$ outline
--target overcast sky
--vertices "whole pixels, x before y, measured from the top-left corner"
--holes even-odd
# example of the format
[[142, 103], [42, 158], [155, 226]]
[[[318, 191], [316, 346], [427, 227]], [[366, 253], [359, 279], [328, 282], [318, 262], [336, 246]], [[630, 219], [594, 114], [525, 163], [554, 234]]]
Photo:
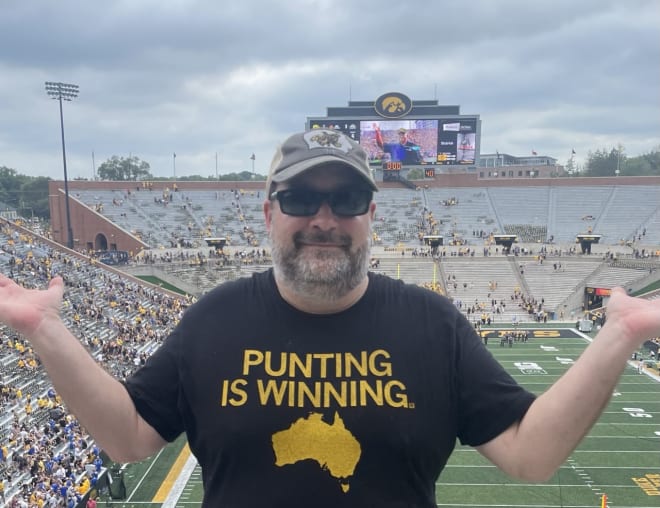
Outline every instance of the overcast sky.
[[98, 2], [78, 0], [0, 0], [0, 165], [30, 175], [63, 179], [59, 108], [45, 93], [44, 81], [70, 82], [80, 86], [79, 98], [64, 104], [64, 124], [69, 178], [92, 178], [95, 167], [113, 156], [136, 156], [149, 163], [155, 176], [216, 175], [216, 153], [219, 174], [252, 169], [251, 153], [255, 153], [254, 170], [265, 175], [276, 145], [288, 135], [303, 129], [307, 117], [325, 115], [327, 106], [346, 106], [349, 100], [372, 101], [385, 92], [399, 91], [414, 100], [437, 99], [440, 104], [460, 105], [462, 114], [479, 114], [482, 122], [481, 152], [529, 156], [532, 150], [565, 163], [575, 148], [577, 163], [582, 164], [590, 151], [622, 145], [631, 157], [660, 147], [660, 0], [476, 0], [466, 1], [424, 0], [236, 0], [133, 0]]

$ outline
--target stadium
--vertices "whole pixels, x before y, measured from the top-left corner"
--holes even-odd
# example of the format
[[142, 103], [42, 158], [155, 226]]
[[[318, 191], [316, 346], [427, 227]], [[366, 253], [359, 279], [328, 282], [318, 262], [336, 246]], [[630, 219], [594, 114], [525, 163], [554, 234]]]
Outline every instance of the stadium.
[[[516, 379], [533, 391], [540, 393], [569, 368], [606, 318], [603, 308], [612, 288], [619, 285], [632, 294], [651, 299], [660, 298], [660, 177], [562, 178], [561, 169], [552, 158], [481, 157], [479, 115], [461, 115], [457, 106], [439, 106], [431, 101], [409, 101], [401, 94], [389, 94], [373, 102], [328, 109], [328, 116], [307, 119], [308, 128], [334, 126], [371, 147], [372, 165], [378, 184], [376, 219], [373, 226], [371, 270], [445, 294], [479, 331], [489, 349]], [[26, 287], [44, 287], [53, 275], [63, 276], [66, 287], [63, 317], [71, 330], [110, 373], [122, 380], [144, 363], [193, 301], [217, 285], [271, 267], [268, 239], [263, 220], [264, 182], [117, 181], [50, 181], [50, 228], [20, 217], [0, 222], [0, 266], [3, 273]], [[200, 506], [202, 493], [200, 474], [182, 438], [155, 457], [137, 465], [112, 464], [67, 411], [26, 340], [8, 329], [2, 329], [2, 459], [3, 497], [7, 506], [84, 506], [90, 496], [109, 506]], [[602, 505], [631, 508], [656, 506], [660, 497], [660, 379], [658, 360], [659, 340], [647, 342], [633, 357], [601, 419], [554, 478], [543, 485], [512, 482], [470, 447], [458, 447], [437, 485], [438, 507], [585, 507]], [[385, 157], [372, 124], [379, 120], [384, 136], [401, 128], [418, 136], [424, 179], [406, 178], [417, 168]]]

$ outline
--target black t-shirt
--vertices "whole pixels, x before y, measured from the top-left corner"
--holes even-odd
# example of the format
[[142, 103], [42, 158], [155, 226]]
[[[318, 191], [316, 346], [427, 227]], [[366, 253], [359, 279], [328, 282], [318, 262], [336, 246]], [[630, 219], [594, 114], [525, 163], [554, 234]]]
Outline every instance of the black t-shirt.
[[446, 298], [424, 289], [370, 273], [367, 293], [351, 308], [333, 315], [310, 315], [293, 308], [280, 297], [271, 270], [219, 286], [191, 307], [165, 342], [125, 384], [140, 414], [168, 441], [186, 431], [191, 449], [202, 467], [205, 490], [204, 507], [244, 507], [436, 507], [435, 482], [458, 440], [473, 447], [491, 440], [523, 416], [535, 396], [518, 386], [484, 347], [472, 327]]

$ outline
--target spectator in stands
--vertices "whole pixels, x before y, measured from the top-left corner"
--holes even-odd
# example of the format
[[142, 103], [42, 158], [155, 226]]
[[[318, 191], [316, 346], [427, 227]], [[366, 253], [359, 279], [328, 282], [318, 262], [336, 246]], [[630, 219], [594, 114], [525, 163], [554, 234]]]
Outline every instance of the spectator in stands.
[[421, 164], [423, 160], [420, 146], [413, 142], [409, 139], [407, 130], [403, 128], [398, 129], [397, 133], [398, 137], [398, 142], [387, 143], [383, 141], [382, 133], [377, 123], [374, 123], [375, 137], [378, 147], [386, 153], [390, 154], [390, 160], [394, 162], [400, 162], [403, 164]]
[[614, 288], [607, 307], [608, 319], [596, 338], [560, 380], [538, 397], [521, 388], [487, 351], [470, 324], [444, 296], [368, 271], [370, 231], [376, 208], [371, 192], [377, 190], [363, 150], [348, 137], [335, 131], [318, 130], [289, 137], [278, 150], [271, 167], [263, 210], [272, 245], [273, 269], [220, 286], [190, 307], [169, 337], [141, 368], [122, 384], [99, 367], [59, 318], [64, 285], [58, 276], [42, 291], [23, 288], [0, 276], [0, 320], [28, 338], [67, 405], [111, 457], [122, 462], [144, 459], [184, 432], [202, 468], [205, 487], [204, 506], [412, 506], [436, 507], [435, 483], [458, 439], [472, 446], [511, 476], [531, 481], [547, 480], [569, 455], [602, 412], [630, 355], [646, 340], [660, 334], [660, 301], [634, 298]]

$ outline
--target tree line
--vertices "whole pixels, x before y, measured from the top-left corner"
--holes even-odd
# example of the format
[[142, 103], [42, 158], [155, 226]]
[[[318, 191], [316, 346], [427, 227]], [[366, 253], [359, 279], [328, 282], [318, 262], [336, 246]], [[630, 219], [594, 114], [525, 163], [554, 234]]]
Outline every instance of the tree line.
[[214, 176], [191, 175], [176, 177], [154, 177], [150, 171], [150, 164], [134, 156], [127, 157], [129, 158], [114, 156], [100, 165], [97, 170], [97, 175], [100, 180], [119, 181], [166, 181], [170, 180], [185, 181], [265, 181], [266, 177], [248, 171], [244, 171], [236, 173], [230, 173]]
[[[660, 176], [660, 146], [648, 153], [634, 157], [628, 157], [621, 145], [610, 149], [600, 149], [589, 153], [584, 168], [576, 168], [572, 158], [567, 161], [565, 168], [570, 176], [602, 177], [607, 176]], [[22, 217], [36, 217], [49, 220], [48, 177], [34, 177], [20, 174], [14, 169], [0, 165], [0, 207], [15, 209]], [[97, 176], [99, 180], [123, 181], [265, 181], [266, 176], [244, 171], [213, 176], [192, 175], [176, 177], [155, 177], [151, 174], [149, 163], [135, 156], [125, 157], [113, 156], [98, 167]], [[423, 170], [412, 170], [408, 175], [408, 179], [415, 179], [414, 171], [419, 171], [419, 179], [423, 179]]]
[[19, 215], [27, 218], [36, 217], [44, 219], [50, 218], [49, 217], [48, 183], [50, 179], [46, 177], [34, 177], [18, 174], [16, 170], [2, 166], [0, 169], [0, 205], [3, 211], [8, 208], [16, 210]]
[[645, 154], [635, 157], [628, 158], [625, 153], [624, 148], [620, 146], [609, 150], [605, 149], [588, 152], [588, 157], [584, 172], [579, 172], [579, 176], [597, 177], [612, 176], [656, 176], [660, 175], [660, 146], [655, 150]]

